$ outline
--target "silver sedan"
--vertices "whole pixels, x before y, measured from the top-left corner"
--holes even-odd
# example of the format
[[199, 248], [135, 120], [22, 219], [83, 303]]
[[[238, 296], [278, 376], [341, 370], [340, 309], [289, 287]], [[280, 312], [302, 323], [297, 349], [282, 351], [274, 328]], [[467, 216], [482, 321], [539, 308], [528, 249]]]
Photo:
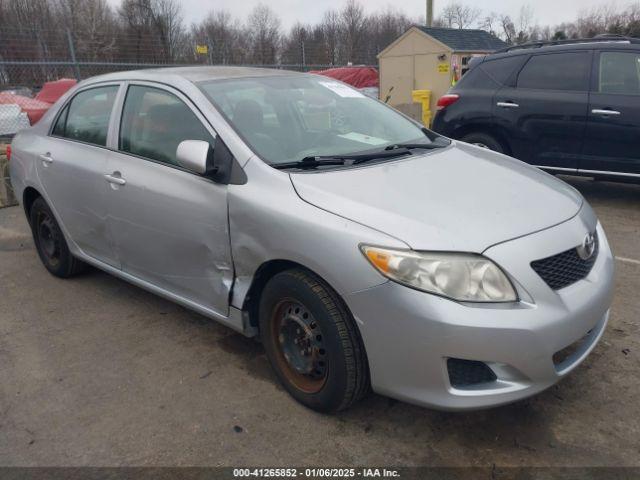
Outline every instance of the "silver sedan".
[[579, 365], [597, 344], [606, 326], [613, 292], [614, 262], [606, 235], [590, 207], [575, 189], [547, 174], [511, 158], [439, 136], [384, 105], [339, 82], [319, 76], [261, 69], [192, 67], [109, 74], [84, 81], [68, 93], [34, 126], [15, 135], [10, 161], [13, 186], [24, 207], [42, 263], [52, 274], [65, 279], [91, 265], [210, 317], [247, 336], [259, 336], [277, 376], [292, 396], [312, 409], [333, 412], [349, 407], [370, 390], [423, 406], [454, 410], [481, 408], [513, 402], [551, 386]]

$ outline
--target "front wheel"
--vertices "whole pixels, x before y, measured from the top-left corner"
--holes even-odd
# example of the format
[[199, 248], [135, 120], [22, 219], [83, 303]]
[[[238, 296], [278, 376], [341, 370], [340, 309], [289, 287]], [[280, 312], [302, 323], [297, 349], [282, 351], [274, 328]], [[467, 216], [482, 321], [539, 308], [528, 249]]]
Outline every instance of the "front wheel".
[[334, 412], [346, 409], [365, 395], [369, 388], [368, 366], [363, 345], [354, 321], [338, 295], [323, 281], [311, 273], [301, 269], [293, 269], [276, 274], [265, 287], [260, 302], [260, 325], [261, 337], [268, 357], [279, 379], [290, 394], [301, 403], [308, 407], [321, 412]]

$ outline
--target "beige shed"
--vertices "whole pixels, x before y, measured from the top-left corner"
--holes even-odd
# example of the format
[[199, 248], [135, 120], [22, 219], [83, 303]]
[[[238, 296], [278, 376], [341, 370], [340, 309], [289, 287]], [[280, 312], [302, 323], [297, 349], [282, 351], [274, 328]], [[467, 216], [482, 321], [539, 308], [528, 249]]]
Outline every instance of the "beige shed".
[[483, 30], [441, 28], [413, 26], [379, 54], [380, 98], [395, 107], [415, 117], [416, 105], [413, 105], [412, 90], [428, 90], [432, 92], [430, 108], [434, 112], [437, 101], [466, 71], [469, 60], [474, 56], [484, 55], [509, 46], [497, 37]]

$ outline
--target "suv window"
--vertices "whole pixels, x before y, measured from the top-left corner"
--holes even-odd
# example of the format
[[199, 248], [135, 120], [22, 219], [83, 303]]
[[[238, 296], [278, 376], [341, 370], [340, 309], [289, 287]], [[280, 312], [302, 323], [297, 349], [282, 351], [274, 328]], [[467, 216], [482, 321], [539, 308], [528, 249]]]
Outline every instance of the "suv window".
[[517, 87], [522, 88], [553, 90], [582, 91], [588, 90], [590, 52], [568, 52], [570, 53], [542, 54], [532, 56], [518, 76]]
[[64, 109], [60, 115], [52, 132], [53, 135], [59, 136], [101, 146], [106, 146], [109, 121], [117, 91], [120, 86], [112, 85], [113, 86], [97, 87], [79, 92]]
[[480, 68], [473, 68], [465, 73], [461, 80], [455, 85], [452, 91], [458, 91], [464, 89], [491, 89], [495, 90], [499, 85], [497, 82]]
[[176, 154], [178, 145], [185, 140], [202, 140], [214, 145], [214, 139], [191, 109], [174, 94], [158, 88], [143, 86], [129, 86], [125, 101], [120, 131], [120, 150], [129, 153], [172, 165], [178, 165]]
[[492, 78], [499, 83], [503, 85], [505, 84], [516, 68], [522, 65], [524, 59], [524, 55], [520, 55], [498, 59], [485, 61], [479, 67], [488, 74]]
[[636, 95], [640, 95], [640, 54], [631, 52], [604, 52], [600, 53], [599, 85], [598, 89], [599, 93]]

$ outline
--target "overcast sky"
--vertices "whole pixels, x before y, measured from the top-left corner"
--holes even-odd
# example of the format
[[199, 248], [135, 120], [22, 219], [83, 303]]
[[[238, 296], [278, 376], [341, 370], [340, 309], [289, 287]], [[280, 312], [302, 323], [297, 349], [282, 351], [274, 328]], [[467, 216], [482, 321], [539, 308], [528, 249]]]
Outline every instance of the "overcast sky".
[[[599, 0], [536, 0], [526, 1], [502, 0], [484, 0], [480, 1], [463, 1], [462, 3], [475, 6], [482, 9], [486, 14], [492, 11], [505, 12], [516, 18], [523, 4], [530, 4], [534, 9], [537, 22], [541, 25], [554, 25], [566, 21], [574, 20], [580, 10], [591, 7], [615, 2]], [[280, 16], [284, 27], [288, 28], [297, 21], [305, 23], [314, 23], [320, 20], [324, 11], [329, 8], [340, 8], [346, 0], [271, 0], [263, 2], [272, 7]], [[201, 19], [210, 9], [225, 9], [242, 20], [259, 1], [249, 0], [181, 0], [188, 24]], [[392, 5], [405, 12], [412, 18], [424, 15], [426, 0], [403, 0], [399, 1], [381, 0], [361, 0], [367, 11], [372, 12]], [[450, 0], [435, 0], [437, 17], [439, 9], [448, 4]], [[620, 6], [626, 6], [625, 0], [617, 2]], [[113, 4], [119, 4], [119, 0], [109, 0]]]

